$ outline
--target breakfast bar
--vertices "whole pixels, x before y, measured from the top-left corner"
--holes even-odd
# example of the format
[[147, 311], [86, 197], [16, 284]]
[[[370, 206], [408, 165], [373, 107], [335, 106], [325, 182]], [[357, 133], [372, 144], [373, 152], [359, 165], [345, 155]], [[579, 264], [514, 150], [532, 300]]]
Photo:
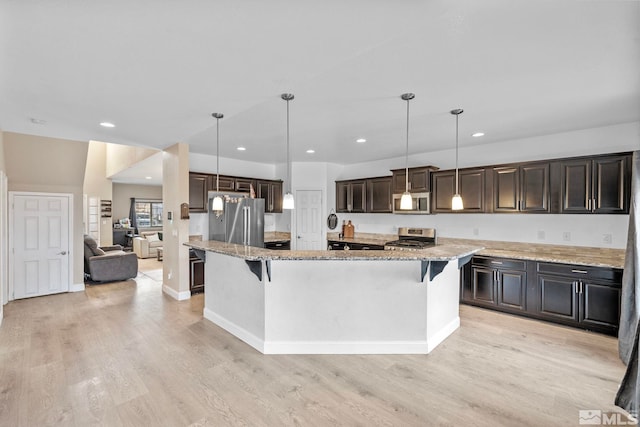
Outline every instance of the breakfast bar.
[[419, 251], [279, 251], [213, 241], [185, 242], [204, 257], [206, 271], [204, 317], [226, 330], [264, 354], [427, 354], [459, 327], [459, 267], [483, 247], [470, 245], [439, 245]]

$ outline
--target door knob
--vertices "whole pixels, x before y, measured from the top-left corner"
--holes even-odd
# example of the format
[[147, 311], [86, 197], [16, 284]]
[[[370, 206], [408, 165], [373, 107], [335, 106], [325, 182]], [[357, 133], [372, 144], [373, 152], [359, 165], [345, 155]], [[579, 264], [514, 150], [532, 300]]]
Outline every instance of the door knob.
[[299, 235], [298, 234], [297, 239], [301, 239], [301, 236]]
[[68, 253], [65, 251], [63, 251], [57, 254], [63, 255], [66, 255]]

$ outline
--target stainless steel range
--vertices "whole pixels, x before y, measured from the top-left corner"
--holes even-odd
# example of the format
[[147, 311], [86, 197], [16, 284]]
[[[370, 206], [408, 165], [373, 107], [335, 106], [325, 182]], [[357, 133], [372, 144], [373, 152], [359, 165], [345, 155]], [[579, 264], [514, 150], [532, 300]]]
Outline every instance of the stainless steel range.
[[398, 239], [396, 240], [385, 243], [385, 250], [415, 250], [422, 249], [436, 245], [436, 230], [432, 228], [412, 228], [402, 227], [398, 229]]

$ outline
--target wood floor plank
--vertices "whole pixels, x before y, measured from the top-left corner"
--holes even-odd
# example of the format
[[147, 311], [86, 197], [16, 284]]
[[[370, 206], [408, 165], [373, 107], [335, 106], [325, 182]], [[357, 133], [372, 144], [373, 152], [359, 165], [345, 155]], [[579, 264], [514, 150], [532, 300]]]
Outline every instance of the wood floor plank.
[[10, 302], [4, 309], [5, 317], [0, 332], [0, 425], [18, 426], [49, 425], [178, 426], [429, 426], [433, 425], [514, 426], [561, 426], [578, 424], [578, 410], [587, 409], [622, 412], [612, 402], [625, 369], [617, 355], [617, 340], [612, 337], [461, 305], [461, 327], [429, 355], [263, 355], [202, 317], [203, 295], [195, 295], [191, 300], [178, 302], [163, 294], [157, 260], [145, 260], [143, 268], [156, 269], [139, 275], [135, 280], [88, 286], [86, 291]]

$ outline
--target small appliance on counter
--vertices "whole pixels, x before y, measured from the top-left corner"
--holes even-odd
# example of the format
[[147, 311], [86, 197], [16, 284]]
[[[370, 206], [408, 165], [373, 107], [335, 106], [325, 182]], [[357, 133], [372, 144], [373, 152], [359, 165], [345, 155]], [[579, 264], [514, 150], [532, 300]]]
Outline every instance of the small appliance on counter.
[[385, 250], [417, 250], [422, 249], [436, 245], [436, 230], [433, 228], [414, 228], [402, 227], [398, 229], [398, 239], [396, 240], [385, 243]]

